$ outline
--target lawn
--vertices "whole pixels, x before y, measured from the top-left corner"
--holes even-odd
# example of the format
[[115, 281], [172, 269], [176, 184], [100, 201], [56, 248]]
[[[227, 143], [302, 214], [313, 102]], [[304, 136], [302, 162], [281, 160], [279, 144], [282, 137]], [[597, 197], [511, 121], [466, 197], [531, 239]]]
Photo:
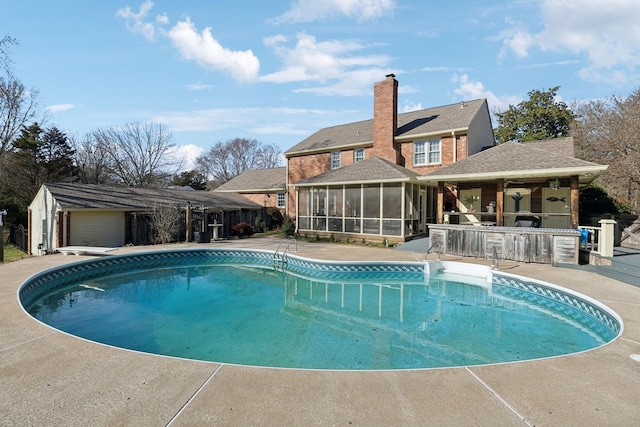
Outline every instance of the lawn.
[[5, 244], [4, 247], [4, 262], [6, 263], [19, 260], [29, 256], [13, 245]]

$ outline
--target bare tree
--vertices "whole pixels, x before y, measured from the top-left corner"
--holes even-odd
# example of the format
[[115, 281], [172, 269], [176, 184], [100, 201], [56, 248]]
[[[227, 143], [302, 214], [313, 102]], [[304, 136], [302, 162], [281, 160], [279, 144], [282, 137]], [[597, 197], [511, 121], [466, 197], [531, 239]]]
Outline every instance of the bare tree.
[[7, 35], [0, 39], [0, 71], [4, 71], [5, 77], [0, 75], [0, 159], [9, 148], [13, 140], [18, 134], [21, 128], [33, 119], [38, 109], [38, 105], [37, 101], [39, 94], [36, 89], [26, 90], [24, 85], [13, 75], [13, 62], [9, 54], [9, 47], [17, 45], [18, 41], [14, 38]]
[[111, 175], [111, 164], [107, 146], [103, 144], [98, 144], [93, 137], [93, 133], [88, 133], [83, 136], [81, 140], [74, 140], [73, 143], [76, 153], [75, 161], [79, 170], [78, 173], [80, 180], [83, 184], [112, 184], [118, 181]]
[[573, 127], [573, 135], [577, 143], [577, 148], [579, 156], [585, 159], [599, 163], [608, 164], [609, 168], [600, 176], [597, 182], [602, 186], [613, 196], [621, 201], [630, 203], [632, 208], [636, 211], [640, 208], [640, 135], [640, 88], [626, 97], [622, 98], [614, 96], [605, 100], [594, 100], [578, 103], [573, 107], [577, 117]]
[[155, 230], [154, 238], [154, 242], [161, 244], [172, 242], [177, 240], [177, 235], [180, 228], [180, 222], [182, 218], [180, 208], [175, 206], [167, 206], [153, 205], [151, 212], [151, 221]]
[[9, 46], [18, 44], [17, 40], [11, 36], [5, 35], [0, 41], [0, 69], [4, 69], [7, 75], [12, 75], [12, 66], [13, 62], [10, 57], [8, 52]]
[[124, 184], [143, 187], [159, 186], [180, 169], [183, 160], [175, 157], [175, 145], [171, 143], [172, 135], [163, 124], [151, 123], [129, 123], [119, 127], [112, 126], [94, 131], [93, 136], [97, 144], [108, 156], [108, 162], [111, 173]]
[[270, 168], [279, 166], [281, 162], [280, 155], [280, 149], [275, 145], [263, 144], [254, 139], [236, 138], [222, 142], [218, 142], [207, 152], [199, 156], [196, 160], [196, 165], [199, 171], [206, 176], [211, 178], [219, 184], [226, 182], [245, 171], [249, 170]]
[[37, 113], [38, 109], [38, 99], [39, 93], [36, 89], [26, 90], [25, 86], [18, 80], [12, 77], [4, 78], [0, 76], [0, 158], [8, 150], [13, 140], [18, 134], [21, 128], [33, 119]]

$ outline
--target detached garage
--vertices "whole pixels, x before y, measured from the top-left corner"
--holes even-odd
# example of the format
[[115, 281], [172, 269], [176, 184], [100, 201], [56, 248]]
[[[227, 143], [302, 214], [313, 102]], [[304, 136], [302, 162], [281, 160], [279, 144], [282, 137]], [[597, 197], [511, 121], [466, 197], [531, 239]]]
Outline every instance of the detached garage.
[[42, 186], [29, 207], [29, 253], [36, 256], [51, 253], [64, 246], [120, 247], [129, 244], [148, 244], [152, 227], [149, 222], [149, 212], [156, 207], [177, 207], [181, 209], [182, 224], [178, 239], [191, 241], [194, 233], [212, 235], [214, 223], [220, 236], [231, 234], [231, 227], [240, 222], [254, 223], [263, 207], [235, 193], [220, 193], [182, 189], [119, 187], [57, 183], [50, 183]]

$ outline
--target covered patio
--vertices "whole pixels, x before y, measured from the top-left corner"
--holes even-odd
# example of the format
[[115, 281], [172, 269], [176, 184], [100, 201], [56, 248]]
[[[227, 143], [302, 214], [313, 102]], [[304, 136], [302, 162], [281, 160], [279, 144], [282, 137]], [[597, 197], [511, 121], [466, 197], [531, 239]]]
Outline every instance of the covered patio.
[[563, 138], [551, 140], [525, 143], [509, 142], [493, 147], [429, 174], [418, 178], [429, 186], [437, 188], [437, 206], [436, 223], [441, 224], [482, 225], [563, 229], [576, 229], [579, 225], [579, 188], [590, 183], [608, 167], [573, 157], [573, 138]]

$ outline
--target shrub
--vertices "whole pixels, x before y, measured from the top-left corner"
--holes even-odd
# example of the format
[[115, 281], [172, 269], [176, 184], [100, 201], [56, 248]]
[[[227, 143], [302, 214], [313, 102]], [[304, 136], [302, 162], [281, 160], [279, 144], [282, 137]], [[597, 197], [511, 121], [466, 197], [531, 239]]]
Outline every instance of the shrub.
[[247, 237], [252, 236], [255, 232], [255, 231], [254, 227], [249, 224], [245, 222], [241, 222], [236, 224], [231, 227], [233, 234], [237, 236], [238, 237]]
[[255, 223], [254, 227], [255, 231], [259, 233], [264, 231], [264, 225], [261, 214], [260, 216], [259, 214], [255, 219]]
[[271, 220], [272, 222], [272, 226], [276, 228], [282, 227], [284, 222], [284, 218], [279, 209], [272, 209], [270, 213]]
[[288, 220], [285, 220], [282, 225], [281, 230], [281, 234], [284, 236], [288, 236], [286, 237], [293, 236], [295, 233], [295, 225], [292, 221]]

